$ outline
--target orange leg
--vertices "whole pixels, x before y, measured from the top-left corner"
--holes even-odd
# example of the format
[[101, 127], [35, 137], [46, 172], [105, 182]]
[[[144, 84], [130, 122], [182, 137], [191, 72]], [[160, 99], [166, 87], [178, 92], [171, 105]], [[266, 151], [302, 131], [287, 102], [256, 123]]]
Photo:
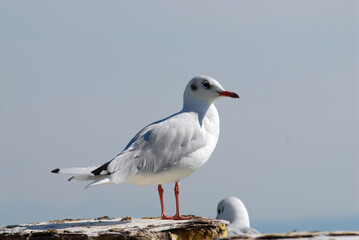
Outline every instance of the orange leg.
[[162, 219], [174, 219], [171, 217], [166, 215], [165, 212], [164, 208], [163, 195], [164, 190], [163, 189], [160, 183], [158, 186], [158, 190], [160, 199], [161, 209], [161, 215]]
[[158, 190], [160, 199], [161, 207], [161, 215], [162, 219], [182, 220], [187, 220], [193, 218], [191, 217], [184, 217], [180, 215], [179, 208], [179, 197], [178, 199], [179, 191], [179, 183], [177, 182], [176, 181], [174, 189], [176, 204], [176, 214], [173, 216], [168, 216], [165, 214], [163, 198], [163, 193], [164, 191], [160, 183], [158, 186]]
[[174, 217], [173, 215], [173, 219], [178, 220], [187, 220], [193, 218], [191, 217], [184, 217], [180, 215], [179, 206], [179, 197], [178, 199], [179, 193], [179, 183], [177, 182], [176, 181], [174, 189], [176, 204], [176, 213]]

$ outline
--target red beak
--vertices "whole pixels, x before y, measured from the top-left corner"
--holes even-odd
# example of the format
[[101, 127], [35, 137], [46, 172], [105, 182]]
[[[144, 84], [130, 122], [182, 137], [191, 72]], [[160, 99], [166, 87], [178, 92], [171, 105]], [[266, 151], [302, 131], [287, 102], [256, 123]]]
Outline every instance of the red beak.
[[218, 91], [218, 94], [221, 96], [229, 97], [234, 98], [240, 98], [239, 95], [233, 92], [227, 91], [221, 91], [223, 92]]

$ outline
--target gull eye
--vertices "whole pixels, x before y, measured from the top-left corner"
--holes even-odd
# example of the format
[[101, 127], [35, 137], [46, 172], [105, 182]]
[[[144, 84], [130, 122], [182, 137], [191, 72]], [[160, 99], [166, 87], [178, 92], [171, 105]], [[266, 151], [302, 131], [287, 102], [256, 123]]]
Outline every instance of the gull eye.
[[197, 86], [193, 83], [190, 87], [191, 87], [192, 91], [193, 91], [197, 90]]
[[210, 83], [206, 80], [204, 80], [203, 79], [202, 84], [206, 89], [210, 89], [211, 87]]

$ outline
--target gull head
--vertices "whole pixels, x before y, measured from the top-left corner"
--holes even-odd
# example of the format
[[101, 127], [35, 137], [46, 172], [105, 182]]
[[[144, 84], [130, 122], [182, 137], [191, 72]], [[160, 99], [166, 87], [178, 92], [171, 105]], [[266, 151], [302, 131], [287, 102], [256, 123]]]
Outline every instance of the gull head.
[[235, 197], [227, 197], [222, 200], [218, 203], [217, 210], [217, 219], [221, 219], [229, 221], [231, 223], [235, 222], [239, 224], [244, 227], [250, 227], [249, 218], [247, 210], [245, 206], [241, 200]]
[[184, 103], [198, 102], [198, 101], [204, 103], [211, 104], [220, 97], [224, 97], [239, 98], [238, 94], [233, 92], [227, 91], [214, 79], [208, 76], [203, 75], [199, 75], [190, 80], [185, 90], [184, 95]]

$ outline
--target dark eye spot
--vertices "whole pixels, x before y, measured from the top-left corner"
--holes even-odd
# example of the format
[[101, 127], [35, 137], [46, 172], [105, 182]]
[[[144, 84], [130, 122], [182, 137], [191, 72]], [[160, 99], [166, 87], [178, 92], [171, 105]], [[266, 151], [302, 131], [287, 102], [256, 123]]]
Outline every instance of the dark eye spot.
[[152, 131], [151, 130], [147, 132], [146, 132], [143, 137], [145, 141], [149, 141], [150, 140], [150, 136]]
[[193, 83], [191, 86], [191, 88], [193, 91], [197, 90], [197, 86]]
[[210, 83], [206, 80], [204, 80], [203, 79], [202, 84], [206, 89], [210, 89], [211, 87]]

